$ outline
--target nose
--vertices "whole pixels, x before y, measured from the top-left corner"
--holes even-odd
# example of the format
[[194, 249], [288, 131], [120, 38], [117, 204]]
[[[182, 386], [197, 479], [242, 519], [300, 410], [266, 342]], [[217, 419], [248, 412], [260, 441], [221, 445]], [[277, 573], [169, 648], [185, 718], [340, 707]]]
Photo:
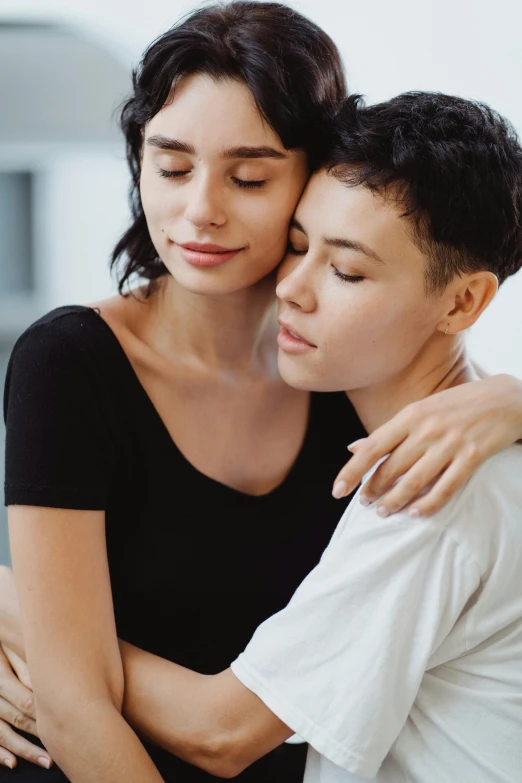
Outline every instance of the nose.
[[218, 227], [223, 225], [226, 221], [226, 215], [223, 204], [223, 200], [220, 196], [216, 184], [212, 182], [210, 177], [202, 175], [193, 178], [192, 182], [188, 184], [186, 192], [188, 196], [188, 199], [185, 211], [185, 218], [197, 228], [200, 229], [210, 226]]
[[312, 260], [307, 256], [301, 257], [288, 255], [279, 268], [276, 294], [280, 302], [284, 302], [307, 312], [313, 312], [317, 306], [317, 301], [314, 284], [317, 276], [314, 272]]

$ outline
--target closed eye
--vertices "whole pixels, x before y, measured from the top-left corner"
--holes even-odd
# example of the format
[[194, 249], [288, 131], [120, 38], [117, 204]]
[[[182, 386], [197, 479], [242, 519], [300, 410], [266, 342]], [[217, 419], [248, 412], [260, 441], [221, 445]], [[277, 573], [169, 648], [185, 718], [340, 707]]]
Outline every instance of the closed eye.
[[291, 255], [302, 256], [307, 255], [305, 254], [309, 251], [305, 250], [299, 250], [294, 247], [291, 242], [288, 242], [286, 252]]
[[[258, 189], [263, 187], [269, 180], [243, 180], [235, 177], [231, 177], [232, 180], [238, 187], [246, 189]], [[158, 170], [161, 177], [169, 179], [180, 179], [191, 173], [190, 170], [166, 170], [161, 168]]]
[[341, 280], [345, 282], [357, 283], [362, 281], [365, 279], [363, 276], [351, 275], [347, 275], [340, 272], [336, 267], [332, 266], [335, 276]]
[[161, 177], [171, 179], [175, 179], [180, 178], [191, 172], [188, 170], [166, 170], [161, 168], [158, 170]]
[[250, 189], [261, 188], [266, 184], [268, 180], [242, 180], [233, 176], [231, 180], [241, 188]]

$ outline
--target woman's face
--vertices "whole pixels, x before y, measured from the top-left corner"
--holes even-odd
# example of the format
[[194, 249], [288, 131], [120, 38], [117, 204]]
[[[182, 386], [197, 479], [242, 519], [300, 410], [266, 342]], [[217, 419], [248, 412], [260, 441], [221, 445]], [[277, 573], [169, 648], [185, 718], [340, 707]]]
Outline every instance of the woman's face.
[[[279, 369], [284, 379], [292, 386], [323, 391], [389, 388], [390, 383], [401, 383], [422, 358], [431, 344], [444, 339], [445, 315], [451, 308], [452, 284], [440, 295], [426, 295], [424, 274], [427, 259], [413, 242], [407, 221], [401, 217], [401, 210], [393, 202], [374, 195], [365, 187], [347, 187], [323, 170], [312, 178], [299, 204], [290, 231], [289, 252], [279, 271], [278, 295], [280, 324], [284, 326], [279, 336]], [[296, 341], [289, 331], [305, 339]]]
[[205, 75], [193, 75], [184, 79], [175, 89], [173, 100], [156, 115], [145, 128], [141, 177], [141, 198], [151, 238], [159, 256], [178, 284], [196, 293], [205, 294], [225, 294], [248, 288], [261, 280], [274, 270], [285, 254], [289, 222], [307, 179], [307, 163], [304, 151], [286, 151], [277, 135], [263, 120], [248, 89], [242, 82], [233, 80], [214, 80]]

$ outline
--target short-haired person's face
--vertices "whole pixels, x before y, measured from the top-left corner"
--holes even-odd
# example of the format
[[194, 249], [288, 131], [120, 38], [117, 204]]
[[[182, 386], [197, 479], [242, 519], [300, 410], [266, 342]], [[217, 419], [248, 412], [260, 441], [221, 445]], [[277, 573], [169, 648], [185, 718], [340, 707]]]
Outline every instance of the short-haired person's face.
[[246, 288], [258, 282], [274, 270], [283, 257], [286, 249], [289, 222], [308, 176], [305, 152], [286, 150], [277, 135], [262, 118], [247, 87], [240, 81], [212, 79], [204, 74], [184, 78], [176, 87], [173, 99], [145, 127], [141, 179], [141, 197], [149, 231], [158, 254], [172, 275], [181, 286], [199, 294], [227, 294]]
[[[420, 362], [428, 347], [445, 338], [446, 316], [455, 293], [451, 283], [442, 294], [427, 294], [425, 290], [425, 268], [427, 259], [413, 242], [408, 223], [395, 203], [373, 194], [365, 187], [348, 187], [322, 170], [312, 177], [298, 206], [290, 231], [289, 251], [280, 269], [278, 278], [279, 318], [283, 328], [279, 336], [279, 368], [282, 376], [289, 384], [298, 388], [326, 391], [383, 388], [408, 377], [413, 367]], [[305, 340], [296, 341], [290, 332]]]

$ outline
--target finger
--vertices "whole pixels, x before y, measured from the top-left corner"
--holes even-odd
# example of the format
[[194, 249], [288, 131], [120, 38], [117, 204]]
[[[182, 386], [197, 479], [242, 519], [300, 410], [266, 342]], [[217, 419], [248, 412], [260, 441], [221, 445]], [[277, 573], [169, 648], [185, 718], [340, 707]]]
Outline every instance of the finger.
[[[393, 487], [400, 477], [406, 474], [423, 455], [424, 451], [421, 444], [414, 442], [411, 438], [407, 438], [399, 447], [382, 462], [362, 487], [360, 498], [361, 502], [366, 505], [380, 498]], [[436, 474], [429, 477], [428, 481], [432, 480]]]
[[4, 698], [0, 697], [0, 719], [1, 719], [18, 729], [31, 734], [38, 736], [35, 720], [29, 717], [20, 711]]
[[45, 750], [38, 746], [33, 744], [13, 730], [5, 721], [0, 720], [0, 749], [0, 755], [5, 754], [8, 758], [12, 758], [12, 754], [18, 757], [42, 767], [49, 769], [52, 764], [51, 756]]
[[473, 473], [475, 468], [467, 459], [459, 459], [450, 464], [437, 480], [431, 490], [424, 496], [413, 503], [408, 512], [413, 516], [423, 517], [433, 514], [445, 505], [455, 492], [463, 486]]
[[36, 719], [34, 699], [32, 691], [26, 688], [18, 679], [16, 675], [13, 671], [6, 656], [0, 650], [0, 696], [29, 718]]
[[353, 447], [353, 456], [343, 468], [335, 479], [333, 493], [334, 497], [344, 497], [355, 489], [361, 482], [366, 474], [378, 461], [392, 452], [403, 442], [409, 433], [408, 426], [409, 418], [402, 412], [393, 419], [380, 427], [369, 436], [356, 442], [349, 447]]
[[32, 691], [33, 689], [28, 667], [26, 662], [14, 651], [3, 645], [2, 648], [13, 670], [22, 684], [27, 688]]
[[352, 457], [341, 470], [335, 479], [332, 493], [334, 497], [339, 498], [344, 497], [352, 492], [360, 484], [364, 477], [369, 471], [378, 461], [383, 455], [379, 443], [368, 440], [368, 441], [358, 448]]
[[0, 746], [0, 764], [9, 768], [14, 769], [17, 763], [16, 757], [6, 749]]
[[345, 465], [338, 474], [334, 482], [332, 494], [335, 498], [339, 499], [346, 496], [355, 490], [369, 469], [368, 465], [369, 459], [367, 455], [357, 452]]
[[366, 441], [366, 438], [361, 438], [349, 444], [347, 447], [348, 450], [353, 453]]
[[414, 406], [407, 406], [391, 419], [376, 429], [367, 437], [359, 440], [349, 446], [349, 451], [353, 448], [354, 452], [366, 454], [374, 459], [374, 462], [390, 453], [402, 443], [409, 434], [417, 429], [418, 417], [414, 412]]
[[388, 516], [401, 510], [413, 502], [420, 500], [421, 495], [428, 492], [431, 488], [431, 484], [444, 472], [451, 463], [452, 455], [450, 451], [440, 449], [424, 455], [401, 476], [391, 490], [379, 499], [377, 510], [380, 516]]

